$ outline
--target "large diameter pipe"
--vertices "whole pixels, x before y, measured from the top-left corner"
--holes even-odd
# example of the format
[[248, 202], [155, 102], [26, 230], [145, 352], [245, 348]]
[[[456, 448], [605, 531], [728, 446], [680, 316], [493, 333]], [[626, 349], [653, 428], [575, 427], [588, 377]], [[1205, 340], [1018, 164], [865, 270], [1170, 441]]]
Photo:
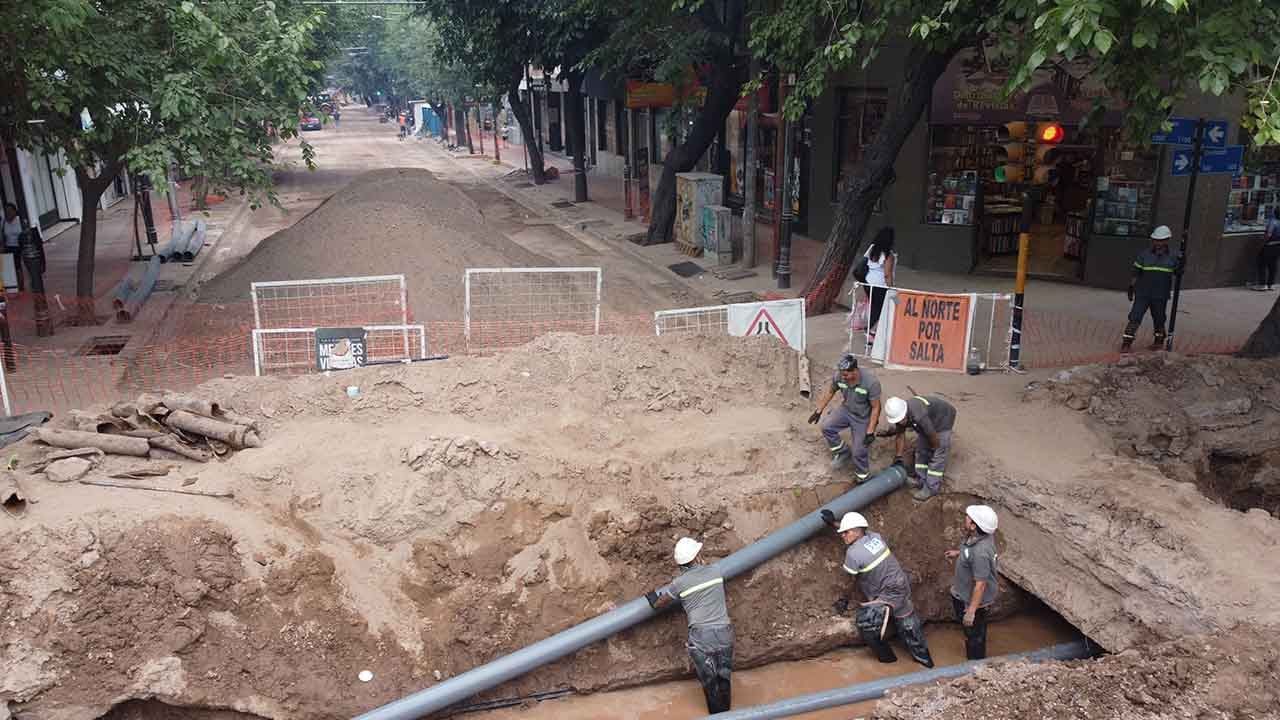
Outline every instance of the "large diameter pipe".
[[[641, 596], [592, 619], [488, 663], [359, 716], [355, 720], [415, 720], [497, 686], [658, 615]], [[714, 564], [727, 580], [751, 569], [806, 540], [826, 527], [819, 516], [822, 509], [829, 509], [837, 516], [859, 509], [901, 487], [906, 480], [905, 470], [899, 466], [891, 466], [851, 490], [783, 528], [722, 559]]]
[[956, 678], [972, 673], [985, 664], [998, 661], [1015, 661], [1024, 660], [1036, 662], [1074, 660], [1090, 657], [1093, 653], [1090, 643], [1085, 639], [1032, 651], [979, 660], [902, 675], [794, 697], [772, 703], [719, 713], [707, 717], [717, 720], [769, 720], [788, 717], [881, 698], [890, 691], [909, 686]]

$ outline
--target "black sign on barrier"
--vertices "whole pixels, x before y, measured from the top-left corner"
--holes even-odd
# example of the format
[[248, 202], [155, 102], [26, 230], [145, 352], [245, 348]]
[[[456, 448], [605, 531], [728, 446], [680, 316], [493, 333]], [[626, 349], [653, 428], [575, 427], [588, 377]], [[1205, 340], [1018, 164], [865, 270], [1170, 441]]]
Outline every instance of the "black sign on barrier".
[[318, 328], [315, 333], [317, 366], [320, 371], [342, 370], [365, 366], [367, 361], [367, 331], [363, 328]]

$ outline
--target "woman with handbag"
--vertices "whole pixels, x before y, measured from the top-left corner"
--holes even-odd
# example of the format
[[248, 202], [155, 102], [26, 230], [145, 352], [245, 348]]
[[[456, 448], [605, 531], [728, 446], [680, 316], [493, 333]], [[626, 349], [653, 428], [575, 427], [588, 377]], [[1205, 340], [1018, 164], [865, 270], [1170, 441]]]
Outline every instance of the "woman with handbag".
[[887, 288], [893, 286], [897, 254], [894, 249], [895, 239], [893, 227], [884, 227], [877, 234], [871, 244], [854, 269], [854, 278], [861, 283], [870, 303], [869, 316], [867, 324], [867, 342], [869, 346], [874, 343], [877, 325], [887, 293]]

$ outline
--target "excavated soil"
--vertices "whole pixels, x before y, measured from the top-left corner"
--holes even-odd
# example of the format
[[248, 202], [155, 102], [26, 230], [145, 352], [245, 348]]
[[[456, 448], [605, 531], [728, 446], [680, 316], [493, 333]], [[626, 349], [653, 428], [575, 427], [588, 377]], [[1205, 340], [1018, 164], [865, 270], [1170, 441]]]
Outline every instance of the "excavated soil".
[[[158, 484], [235, 491], [234, 500], [51, 483], [23, 472], [46, 453], [28, 440], [12, 448], [30, 502], [25, 518], [5, 522], [0, 550], [0, 717], [91, 720], [105, 716], [153, 720], [194, 707], [214, 718], [344, 718], [433, 684], [625, 602], [671, 579], [671, 541], [684, 533], [704, 537], [708, 558], [722, 557], [847, 489], [847, 476], [834, 476], [798, 393], [796, 355], [770, 339], [580, 337], [554, 334], [503, 355], [292, 379], [228, 378], [208, 383], [200, 393], [263, 421], [266, 444], [207, 465], [184, 465]], [[952, 398], [961, 412], [945, 495], [918, 505], [899, 492], [865, 511], [913, 576], [915, 602], [929, 621], [949, 619], [949, 566], [941, 552], [960, 542], [962, 508], [977, 497], [998, 508], [1001, 570], [1110, 651], [1161, 648], [1183, 636], [1218, 634], [1238, 658], [1251, 648], [1272, 658], [1280, 589], [1280, 525], [1261, 509], [1242, 513], [1207, 499], [1194, 484], [1166, 478], [1147, 458], [1106, 451], [1116, 437], [1017, 376], [882, 375], [886, 393], [902, 393], [906, 384]], [[741, 666], [816, 655], [850, 640], [850, 623], [829, 608], [848, 588], [838, 540], [826, 537], [807, 542], [728, 586]], [[507, 697], [566, 687], [593, 691], [689, 674], [677, 613], [622, 633], [478, 698]], [[1158, 367], [1141, 364], [1090, 371], [1127, 373], [1132, 387], [1185, 371], [1186, 360], [1171, 357]], [[1238, 379], [1266, 389], [1268, 367], [1240, 365]], [[134, 468], [133, 460], [110, 458], [93, 472], [104, 475]], [[1023, 595], [1009, 584], [1002, 613], [1016, 609]], [[1103, 703], [1106, 694], [1076, 682], [1075, 691]], [[877, 464], [888, 463], [892, 451], [881, 442], [872, 453]]]
[[426, 169], [394, 168], [371, 171], [361, 175], [293, 225], [264, 239], [238, 264], [199, 287], [198, 302], [211, 304], [243, 302], [248, 298], [251, 282], [400, 274], [406, 275], [412, 317], [418, 321], [457, 320], [462, 317], [462, 279], [466, 267], [534, 267], [548, 265], [547, 261], [517, 245], [487, 221], [479, 205], [453, 184], [439, 179]]
[[[550, 336], [503, 356], [294, 379], [240, 378], [213, 381], [200, 392], [263, 421], [266, 445], [208, 465], [185, 465], [165, 481], [171, 486], [195, 478], [195, 489], [233, 489], [235, 500], [48, 483], [39, 475], [22, 479], [35, 502], [21, 523], [6, 525], [0, 551], [0, 622], [8, 629], [0, 662], [0, 704], [22, 719], [81, 720], [115, 713], [167, 712], [164, 706], [209, 708], [274, 718], [345, 718], [461, 672], [609, 609], [671, 580], [671, 542], [684, 533], [704, 537], [709, 559], [739, 548], [848, 489], [848, 476], [834, 477], [798, 394], [795, 354], [771, 339], [635, 339]], [[832, 615], [831, 604], [849, 589], [836, 537], [809, 542], [731, 585], [741, 666], [815, 655], [851, 640], [850, 620]], [[673, 615], [622, 634], [500, 688], [501, 697], [568, 686], [588, 691], [686, 674], [680, 618]], [[960, 540], [963, 496], [950, 496], [919, 508], [902, 492], [866, 511], [914, 576], [917, 605], [929, 620], [948, 618], [950, 569], [941, 552]], [[29, 440], [15, 447], [19, 468], [32, 465], [44, 452]], [[104, 476], [138, 464], [114, 456], [93, 472]], [[1010, 585], [1001, 612], [1017, 610], [1022, 595]], [[356, 680], [362, 669], [375, 674], [371, 683]]]

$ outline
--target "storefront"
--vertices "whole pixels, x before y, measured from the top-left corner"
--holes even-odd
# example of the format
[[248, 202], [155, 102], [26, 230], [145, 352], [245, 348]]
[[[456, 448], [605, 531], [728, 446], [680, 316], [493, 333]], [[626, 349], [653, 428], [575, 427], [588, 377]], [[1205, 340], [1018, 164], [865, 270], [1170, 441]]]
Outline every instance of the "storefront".
[[[778, 168], [781, 164], [783, 151], [779, 129], [780, 117], [777, 111], [777, 80], [764, 85], [757, 93], [757, 122], [755, 142], [755, 171], [752, 178], [756, 208], [756, 222], [772, 226], [779, 214], [779, 205], [782, 189]], [[726, 191], [726, 204], [740, 212], [745, 202], [745, 189], [748, 181], [746, 167], [748, 101], [743, 97], [729, 114], [724, 135], [724, 147], [728, 154], [729, 175]], [[807, 232], [811, 178], [810, 163], [813, 135], [813, 114], [807, 111], [798, 125], [794, 127], [793, 157], [791, 166], [792, 212], [795, 218], [793, 229], [799, 233]], [[715, 156], [713, 150], [707, 158]]]
[[[976, 49], [959, 54], [935, 85], [929, 109], [905, 143], [895, 163], [896, 182], [885, 191], [867, 232], [868, 239], [881, 225], [895, 226], [902, 263], [921, 270], [1010, 274], [1015, 272], [1023, 193], [1032, 196], [1031, 273], [1038, 277], [1117, 288], [1127, 285], [1133, 257], [1144, 248], [1153, 225], [1168, 224], [1178, 234], [1186, 208], [1187, 178], [1170, 176], [1170, 151], [1128, 142], [1123, 135], [1123, 105], [1090, 80], [1086, 65], [1066, 62], [1041, 69], [1026, 92], [1003, 95], [1008, 76], [995, 54]], [[1187, 288], [1243, 283], [1251, 269], [1250, 250], [1259, 243], [1266, 213], [1280, 208], [1280, 155], [1258, 158], [1243, 177], [1203, 176], [1198, 181], [1192, 211]], [[834, 128], [830, 138], [817, 137], [812, 157], [835, 159], [830, 165], [818, 161], [811, 170], [811, 235], [824, 240], [834, 223], [841, 183], [861, 162], [863, 150], [874, 138], [902, 74], [902, 56], [891, 49], [866, 71], [852, 74], [817, 102], [817, 126]], [[1241, 109], [1238, 100], [1197, 97], [1187, 99], [1174, 115], [1232, 118], [1233, 130]], [[1096, 98], [1105, 100], [1106, 114], [1090, 117]], [[831, 204], [818, 202], [829, 187]]]

